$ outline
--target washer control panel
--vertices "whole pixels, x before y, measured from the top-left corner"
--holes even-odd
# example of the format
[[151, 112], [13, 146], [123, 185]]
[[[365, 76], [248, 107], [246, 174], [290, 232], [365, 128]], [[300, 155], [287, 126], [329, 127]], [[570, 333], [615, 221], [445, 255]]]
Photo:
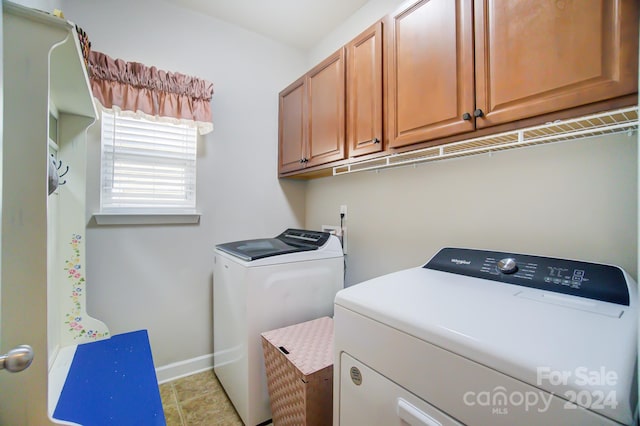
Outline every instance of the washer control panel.
[[620, 268], [613, 266], [577, 261], [520, 254], [459, 248], [443, 248], [424, 267], [424, 268], [501, 282], [603, 301], [628, 306], [630, 298], [628, 286], [624, 274]]

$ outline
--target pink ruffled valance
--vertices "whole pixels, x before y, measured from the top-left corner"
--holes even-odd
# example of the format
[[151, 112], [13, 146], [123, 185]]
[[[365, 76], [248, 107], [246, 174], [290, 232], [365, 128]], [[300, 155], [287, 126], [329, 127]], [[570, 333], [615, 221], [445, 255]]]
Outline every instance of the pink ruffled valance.
[[213, 129], [210, 103], [213, 93], [213, 84], [208, 81], [178, 73], [168, 72], [134, 62], [126, 62], [120, 59], [114, 59], [100, 52], [91, 51], [89, 58], [89, 71], [92, 91], [94, 96], [104, 108], [128, 111], [158, 118], [172, 118], [181, 122], [194, 121], [203, 135]]

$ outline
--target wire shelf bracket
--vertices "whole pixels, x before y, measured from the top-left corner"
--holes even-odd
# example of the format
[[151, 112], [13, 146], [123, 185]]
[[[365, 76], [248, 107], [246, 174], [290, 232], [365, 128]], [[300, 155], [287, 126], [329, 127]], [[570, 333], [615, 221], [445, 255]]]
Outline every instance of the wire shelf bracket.
[[407, 152], [391, 154], [383, 157], [361, 161], [355, 160], [350, 163], [333, 167], [333, 176], [363, 171], [374, 170], [416, 164], [516, 148], [612, 134], [638, 131], [638, 107], [634, 106], [566, 120], [559, 120], [540, 125], [462, 141]]

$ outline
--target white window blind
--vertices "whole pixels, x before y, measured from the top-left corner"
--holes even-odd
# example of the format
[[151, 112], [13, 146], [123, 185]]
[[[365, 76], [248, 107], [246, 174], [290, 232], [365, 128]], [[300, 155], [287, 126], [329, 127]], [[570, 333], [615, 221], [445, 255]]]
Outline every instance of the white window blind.
[[194, 212], [196, 203], [195, 197], [196, 183], [196, 152], [197, 140], [196, 129], [183, 125], [151, 121], [135, 117], [128, 117], [103, 111], [101, 139], [102, 150], [101, 161], [101, 211], [107, 213], [125, 213], [138, 212], [149, 213], [180, 212]]

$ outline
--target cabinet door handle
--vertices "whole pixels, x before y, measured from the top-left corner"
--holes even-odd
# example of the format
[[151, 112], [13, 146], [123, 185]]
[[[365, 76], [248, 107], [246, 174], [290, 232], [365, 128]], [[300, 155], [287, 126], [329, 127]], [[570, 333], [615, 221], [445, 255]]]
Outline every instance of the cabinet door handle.
[[482, 117], [484, 116], [484, 112], [480, 109], [476, 109], [474, 112], [474, 116], [477, 117]]
[[304, 158], [303, 158], [299, 160], [300, 165], [301, 164], [304, 163]]
[[472, 120], [471, 119], [471, 114], [467, 112], [466, 112], [462, 115], [462, 119], [466, 121]]
[[372, 143], [376, 144], [380, 143], [380, 139], [376, 138], [373, 138], [372, 141]]

